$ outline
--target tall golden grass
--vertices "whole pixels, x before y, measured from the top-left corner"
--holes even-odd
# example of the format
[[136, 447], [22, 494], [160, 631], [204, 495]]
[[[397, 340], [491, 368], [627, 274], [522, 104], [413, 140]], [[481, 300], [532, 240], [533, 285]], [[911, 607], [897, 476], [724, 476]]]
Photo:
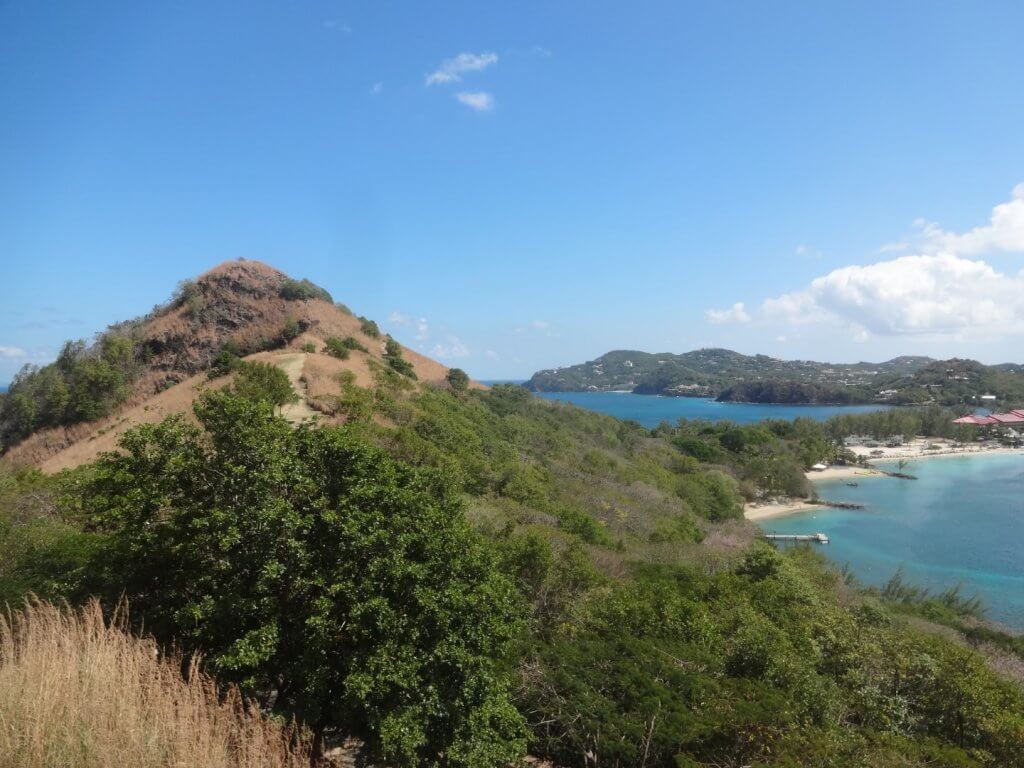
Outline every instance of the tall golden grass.
[[0, 618], [0, 768], [296, 768], [309, 765], [308, 745], [290, 728], [279, 725], [245, 703], [234, 688], [220, 696], [214, 681], [193, 666], [187, 678], [181, 675], [181, 657], [161, 655], [155, 641], [130, 635], [122, 620], [106, 621], [97, 600], [78, 610], [62, 609], [38, 601]]

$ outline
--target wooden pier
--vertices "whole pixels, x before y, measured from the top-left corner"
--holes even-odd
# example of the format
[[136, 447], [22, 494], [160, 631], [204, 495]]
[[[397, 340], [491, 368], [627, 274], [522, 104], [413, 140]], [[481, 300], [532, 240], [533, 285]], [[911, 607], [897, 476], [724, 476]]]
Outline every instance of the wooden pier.
[[829, 539], [826, 534], [818, 532], [811, 534], [763, 534], [764, 538], [769, 540], [784, 541], [803, 541], [824, 544], [829, 544]]

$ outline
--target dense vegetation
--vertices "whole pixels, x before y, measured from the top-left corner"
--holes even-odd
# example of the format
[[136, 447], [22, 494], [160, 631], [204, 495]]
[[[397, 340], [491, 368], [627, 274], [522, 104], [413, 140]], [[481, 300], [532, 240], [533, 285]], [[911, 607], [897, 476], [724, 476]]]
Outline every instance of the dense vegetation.
[[125, 436], [122, 454], [52, 479], [28, 472], [4, 479], [0, 549], [17, 553], [15, 566], [0, 570], [0, 592], [15, 598], [31, 588], [55, 599], [128, 593], [135, 616], [164, 641], [205, 652], [210, 666], [282, 714], [294, 714], [331, 740], [353, 733], [396, 766], [497, 766], [527, 749], [567, 767], [792, 766], [1024, 766], [1024, 696], [1013, 664], [998, 666], [993, 653], [1020, 660], [1020, 640], [977, 624], [978, 605], [957, 595], [926, 595], [897, 581], [887, 590], [862, 590], [805, 548], [782, 552], [757, 542], [740, 518], [742, 497], [798, 489], [802, 467], [842, 451], [836, 439], [846, 434], [919, 430], [925, 418], [948, 419], [941, 411], [866, 415], [870, 422], [769, 422], [749, 426], [688, 422], [651, 429], [534, 398], [519, 387], [496, 387], [488, 391], [413, 390], [412, 382], [386, 365], [377, 365], [373, 389], [361, 389], [349, 376], [334, 407], [349, 418], [344, 427], [294, 429], [273, 416], [269, 405], [230, 393], [212, 394], [197, 405], [200, 429], [176, 420], [140, 428]]
[[900, 357], [881, 363], [832, 364], [809, 361], [786, 361], [762, 355], [748, 356], [722, 349], [703, 349], [678, 355], [669, 353], [652, 354], [634, 351], [614, 351], [587, 363], [537, 372], [526, 385], [533, 391], [629, 390], [641, 394], [714, 397], [722, 401], [776, 403], [840, 404], [883, 402], [898, 404], [935, 404], [949, 406], [978, 405], [981, 394], [995, 394], [1001, 407], [1024, 404], [1024, 376], [1019, 365], [987, 366], [972, 360], [935, 361], [925, 357]]
[[41, 367], [26, 365], [14, 378], [6, 394], [0, 395], [0, 448], [10, 445], [41, 428], [65, 425], [99, 418], [106, 415], [128, 396], [128, 385], [141, 369], [141, 349], [130, 336], [108, 332], [89, 348], [84, 341], [66, 342], [54, 363]]
[[774, 403], [783, 404], [822, 404], [845, 405], [875, 400], [875, 393], [863, 387], [845, 387], [814, 382], [804, 382], [781, 379], [769, 379], [754, 381], [743, 381], [730, 385], [719, 393], [717, 399], [726, 402]]

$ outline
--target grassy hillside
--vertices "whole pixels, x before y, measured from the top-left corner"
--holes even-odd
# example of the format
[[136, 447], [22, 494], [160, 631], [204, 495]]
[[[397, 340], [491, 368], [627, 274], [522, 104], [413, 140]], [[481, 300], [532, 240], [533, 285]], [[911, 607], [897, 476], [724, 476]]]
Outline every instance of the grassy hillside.
[[[843, 435], [951, 431], [950, 414], [937, 408], [889, 411], [827, 422], [682, 423], [651, 429], [537, 398], [521, 387], [474, 388], [467, 376], [415, 355], [382, 335], [373, 323], [331, 305], [320, 288], [245, 262], [220, 269], [205, 289], [183, 288], [175, 306], [141, 323], [141, 336], [76, 351], [68, 371], [30, 373], [32, 401], [106, 365], [125, 373], [113, 380], [128, 393], [108, 401], [110, 415], [69, 427], [44, 427], [8, 450], [0, 469], [0, 601], [18, 605], [29, 595], [83, 606], [96, 597], [109, 609], [127, 596], [134, 627], [201, 663], [223, 686], [234, 685], [272, 717], [299, 721], [317, 757], [350, 737], [363, 743], [363, 759], [401, 768], [486, 768], [520, 763], [527, 752], [565, 768], [719, 766], [1024, 766], [1024, 643], [984, 623], [978, 602], [954, 592], [933, 596], [895, 578], [885, 590], [867, 590], [832, 570], [810, 549], [775, 551], [741, 515], [744, 500], [809, 492], [803, 470], [814, 461], [841, 458]], [[19, 672], [18, 684], [0, 688], [0, 714], [25, 700], [81, 701], [92, 695], [88, 677]], [[245, 313], [260, 327], [287, 322], [284, 348], [251, 352]], [[73, 713], [83, 741], [115, 744], [100, 724]], [[173, 364], [188, 378], [154, 395], [145, 383]], [[159, 327], [175, 342], [146, 358], [135, 353]], [[37, 748], [64, 750], [62, 737], [40, 732]], [[45, 474], [15, 461], [31, 456], [58, 473]], [[197, 327], [183, 325], [186, 310], [203, 319]], [[733, 355], [709, 350], [705, 363]], [[188, 346], [189, 327], [204, 338]]]
[[199, 428], [177, 419], [127, 434], [121, 454], [51, 479], [27, 472], [5, 480], [3, 548], [17, 555], [0, 568], [0, 590], [8, 600], [30, 589], [55, 599], [129, 593], [136, 618], [165, 642], [205, 654], [210, 669], [281, 714], [298, 716], [328, 746], [344, 736], [359, 736], [370, 754], [400, 766], [481, 766], [502, 764], [527, 750], [563, 766], [934, 766], [1010, 766], [1023, 764], [1024, 697], [1014, 671], [1020, 643], [1007, 636], [971, 634], [977, 607], [969, 601], [894, 588], [886, 593], [863, 591], [831, 570], [809, 549], [782, 553], [756, 541], [740, 514], [742, 497], [793, 481], [810, 458], [835, 449], [828, 428], [802, 422], [744, 426], [692, 424], [657, 432], [533, 397], [515, 386], [485, 392], [414, 389], [404, 377], [382, 370], [371, 388], [348, 383], [331, 407], [350, 416], [344, 427], [296, 428], [273, 416], [269, 405], [227, 393], [206, 395], [198, 404]]
[[170, 300], [144, 317], [114, 325], [89, 344], [82, 341], [67, 342], [55, 363], [42, 367], [26, 366], [13, 380], [9, 392], [0, 394], [0, 453], [12, 462], [39, 465], [51, 470], [78, 465], [115, 446], [117, 438], [130, 427], [157, 421], [171, 413], [191, 414], [191, 404], [204, 390], [221, 385], [206, 374], [211, 369], [231, 374], [230, 361], [241, 358], [295, 368], [302, 402], [314, 406], [317, 396], [337, 394], [336, 373], [349, 369], [363, 386], [372, 382], [372, 366], [383, 365], [422, 383], [444, 383], [448, 368], [386, 337], [372, 320], [355, 316], [346, 306], [333, 303], [329, 292], [305, 280], [295, 280], [263, 263], [240, 260], [224, 263], [194, 280], [182, 282]]

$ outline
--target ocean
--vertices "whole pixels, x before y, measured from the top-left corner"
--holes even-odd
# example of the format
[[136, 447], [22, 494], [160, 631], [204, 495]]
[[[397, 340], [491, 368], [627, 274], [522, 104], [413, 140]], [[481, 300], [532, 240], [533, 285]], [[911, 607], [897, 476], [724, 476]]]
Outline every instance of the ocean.
[[[1024, 631], [1024, 452], [963, 457], [931, 458], [912, 462], [904, 471], [919, 477], [915, 482], [880, 476], [857, 477], [857, 487], [847, 486], [845, 480], [822, 481], [815, 483], [821, 498], [865, 504], [864, 510], [819, 509], [785, 517], [763, 520], [760, 524], [765, 531], [781, 533], [827, 533], [831, 542], [820, 549], [839, 566], [846, 564], [865, 584], [882, 586], [901, 565], [905, 572], [905, 582], [938, 591], [960, 584], [965, 595], [980, 595], [987, 609], [987, 616], [1015, 630]], [[884, 469], [895, 469], [895, 465], [879, 464]]]
[[557, 393], [539, 393], [544, 398], [566, 402], [623, 419], [636, 420], [646, 427], [653, 427], [664, 421], [673, 423], [682, 418], [693, 419], [730, 420], [737, 423], [751, 423], [767, 419], [793, 419], [799, 417], [825, 420], [835, 415], [846, 413], [863, 413], [887, 408], [881, 405], [829, 406], [728, 403], [719, 403], [712, 399], [676, 397], [610, 392], [561, 392]]

